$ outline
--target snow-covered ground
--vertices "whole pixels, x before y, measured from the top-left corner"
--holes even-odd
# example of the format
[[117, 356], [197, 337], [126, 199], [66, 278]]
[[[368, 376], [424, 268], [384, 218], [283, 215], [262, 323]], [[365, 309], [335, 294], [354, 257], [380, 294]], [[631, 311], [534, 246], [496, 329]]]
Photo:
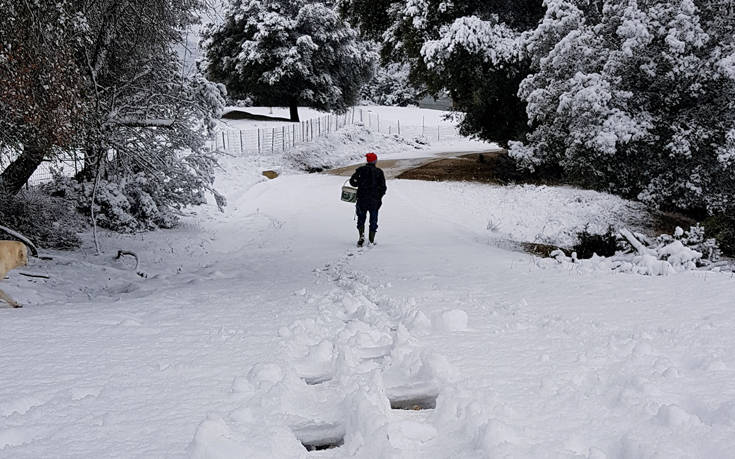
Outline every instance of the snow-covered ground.
[[[345, 457], [382, 458], [588, 457], [592, 458], [731, 457], [735, 448], [735, 278], [730, 274], [693, 271], [658, 277], [584, 270], [497, 247], [496, 237], [563, 243], [588, 220], [597, 225], [623, 221], [634, 228], [642, 209], [609, 195], [565, 188], [517, 187], [391, 180], [381, 213], [377, 247], [355, 249], [354, 207], [338, 200], [343, 177], [289, 172], [270, 182], [260, 175], [260, 162], [229, 156], [217, 185], [230, 199], [224, 215], [213, 206], [198, 207], [179, 229], [132, 236], [102, 234], [103, 255], [55, 252], [53, 261], [34, 260], [24, 272], [49, 274], [51, 279], [21, 277], [15, 270], [1, 287], [26, 306], [21, 310], [0, 309], [0, 458], [148, 458], [152, 457], [245, 458]], [[140, 254], [142, 278], [127, 262], [113, 259], [119, 248]], [[343, 443], [338, 448], [309, 452], [300, 444]], [[436, 406], [425, 410], [390, 409], [394, 407]]]

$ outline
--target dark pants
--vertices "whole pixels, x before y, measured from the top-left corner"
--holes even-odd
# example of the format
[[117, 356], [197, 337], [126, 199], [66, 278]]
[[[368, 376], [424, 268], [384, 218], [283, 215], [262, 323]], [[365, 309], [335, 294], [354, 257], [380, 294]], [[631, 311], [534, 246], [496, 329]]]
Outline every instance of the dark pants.
[[364, 228], [364, 226], [366, 221], [367, 213], [370, 213], [369, 231], [376, 231], [378, 227], [378, 212], [383, 202], [377, 201], [358, 201], [356, 205], [357, 223], [357, 229]]

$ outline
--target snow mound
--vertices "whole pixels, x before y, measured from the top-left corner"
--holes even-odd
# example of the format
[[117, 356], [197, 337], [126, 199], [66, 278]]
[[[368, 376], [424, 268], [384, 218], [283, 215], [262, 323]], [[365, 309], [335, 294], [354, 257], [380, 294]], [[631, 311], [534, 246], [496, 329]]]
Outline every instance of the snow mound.
[[298, 170], [315, 171], [325, 170], [348, 164], [362, 161], [366, 152], [375, 152], [381, 154], [401, 152], [410, 149], [425, 149], [427, 144], [413, 139], [409, 139], [396, 135], [391, 135], [370, 130], [362, 125], [352, 125], [343, 128], [326, 136], [317, 138], [311, 143], [300, 145], [284, 154], [284, 161], [286, 165]]
[[[574, 264], [586, 270], [608, 270], [653, 276], [663, 276], [697, 269], [706, 268], [721, 269], [713, 263], [717, 258], [717, 248], [714, 241], [702, 239], [696, 236], [699, 231], [699, 227], [693, 227], [687, 232], [677, 227], [673, 236], [664, 235], [659, 237], [655, 244], [650, 244], [642, 234], [635, 235], [626, 229], [621, 229], [622, 241], [629, 248], [611, 257], [602, 257], [595, 255], [587, 260], [579, 260], [574, 252], [569, 257], [560, 250], [556, 250], [551, 253], [551, 258], [562, 264]], [[702, 249], [707, 251], [706, 257], [702, 251], [694, 249]]]

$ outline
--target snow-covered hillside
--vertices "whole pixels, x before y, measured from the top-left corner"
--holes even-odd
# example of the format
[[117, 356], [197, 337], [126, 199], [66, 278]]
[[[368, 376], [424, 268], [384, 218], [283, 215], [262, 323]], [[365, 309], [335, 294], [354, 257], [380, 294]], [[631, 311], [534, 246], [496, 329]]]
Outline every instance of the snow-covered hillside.
[[[1, 287], [27, 307], [20, 310], [0, 309], [0, 457], [148, 458], [153, 457], [243, 458], [346, 457], [380, 458], [591, 457], [598, 458], [729, 457], [735, 449], [735, 336], [735, 280], [731, 274], [692, 271], [661, 277], [582, 270], [496, 247], [496, 236], [526, 240], [541, 235], [545, 241], [560, 243], [587, 221], [634, 221], [641, 209], [612, 196], [566, 189], [389, 180], [375, 248], [355, 249], [354, 207], [338, 200], [343, 176], [289, 173], [269, 182], [248, 158], [231, 157], [216, 184], [230, 199], [224, 215], [213, 206], [199, 208], [179, 229], [132, 236], [103, 234], [104, 255], [54, 253], [51, 261], [34, 260], [25, 272], [50, 274], [49, 280], [11, 275]], [[137, 251], [145, 278], [114, 257], [119, 248]], [[343, 443], [339, 448], [308, 452], [302, 444]], [[396, 407], [436, 406], [425, 410], [390, 409]]]

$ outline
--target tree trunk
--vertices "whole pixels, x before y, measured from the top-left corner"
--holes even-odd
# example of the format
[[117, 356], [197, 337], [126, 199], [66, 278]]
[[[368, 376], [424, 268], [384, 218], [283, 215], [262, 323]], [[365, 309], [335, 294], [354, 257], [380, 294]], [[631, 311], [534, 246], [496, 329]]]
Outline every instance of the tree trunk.
[[293, 122], [298, 122], [300, 121], [298, 113], [298, 100], [295, 98], [290, 100], [289, 104], [290, 112], [290, 120]]
[[45, 156], [47, 150], [41, 147], [34, 147], [26, 146], [19, 157], [9, 164], [7, 168], [0, 175], [0, 193], [14, 195], [18, 193], [27, 182], [30, 177], [41, 164]]

